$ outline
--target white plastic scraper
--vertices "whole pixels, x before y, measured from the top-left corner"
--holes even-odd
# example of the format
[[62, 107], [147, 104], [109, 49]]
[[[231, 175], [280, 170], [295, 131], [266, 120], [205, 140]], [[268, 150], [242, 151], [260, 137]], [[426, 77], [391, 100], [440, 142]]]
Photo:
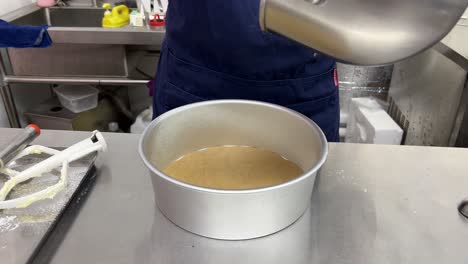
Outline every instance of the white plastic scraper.
[[[0, 209], [20, 208], [24, 208], [35, 202], [46, 199], [51, 199], [59, 192], [66, 188], [67, 184], [69, 163], [79, 159], [93, 152], [101, 152], [106, 151], [107, 147], [105, 140], [100, 132], [94, 131], [92, 136], [62, 151], [36, 145], [27, 147], [11, 160], [14, 161], [27, 155], [44, 153], [52, 156], [37, 164], [25, 170], [20, 172], [5, 168], [0, 168], [0, 173], [6, 174], [9, 178], [0, 190]], [[9, 200], [5, 200], [9, 193], [15, 186], [32, 178], [40, 177], [44, 174], [52, 171], [62, 165], [60, 179], [56, 184], [38, 192], [14, 199]]]

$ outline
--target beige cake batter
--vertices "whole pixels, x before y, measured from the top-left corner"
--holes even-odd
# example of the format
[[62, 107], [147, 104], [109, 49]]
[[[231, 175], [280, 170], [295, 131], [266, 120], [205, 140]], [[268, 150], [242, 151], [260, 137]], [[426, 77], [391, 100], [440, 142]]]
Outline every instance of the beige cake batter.
[[302, 169], [292, 162], [273, 152], [256, 148], [244, 146], [222, 146], [203, 149], [190, 153], [171, 163], [164, 171], [168, 175], [181, 181], [194, 185], [211, 188], [220, 189], [251, 189], [277, 185], [283, 183], [299, 176], [303, 173]]

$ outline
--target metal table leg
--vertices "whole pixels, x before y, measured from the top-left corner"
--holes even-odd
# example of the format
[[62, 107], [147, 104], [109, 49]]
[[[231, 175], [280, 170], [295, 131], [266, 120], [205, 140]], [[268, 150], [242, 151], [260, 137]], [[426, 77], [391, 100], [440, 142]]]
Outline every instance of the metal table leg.
[[5, 82], [5, 70], [3, 64], [3, 62], [0, 56], [0, 94], [3, 100], [4, 105], [9, 121], [11, 127], [14, 128], [20, 128], [20, 123], [17, 110], [15, 104], [11, 91], [11, 88], [7, 82]]

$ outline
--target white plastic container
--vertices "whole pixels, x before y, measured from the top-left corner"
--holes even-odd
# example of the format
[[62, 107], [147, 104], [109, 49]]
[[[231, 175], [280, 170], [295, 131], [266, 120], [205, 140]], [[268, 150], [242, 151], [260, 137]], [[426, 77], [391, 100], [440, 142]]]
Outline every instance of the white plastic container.
[[362, 97], [364, 98], [353, 98], [351, 101], [349, 120], [347, 124], [347, 128], [345, 134], [346, 139], [345, 141], [349, 143], [383, 144], [396, 145], [400, 145], [402, 140], [403, 130], [398, 125], [387, 113], [379, 103], [375, 99]]
[[139, 134], [143, 133], [146, 128], [151, 122], [152, 121], [153, 109], [151, 106], [150, 108], [145, 110], [141, 113], [140, 113], [136, 119], [135, 123], [131, 126], [130, 131], [131, 133], [135, 134]]
[[99, 90], [91, 86], [75, 85], [62, 85], [54, 88], [60, 102], [64, 107], [75, 113], [83, 112], [97, 107], [98, 103], [98, 98]]

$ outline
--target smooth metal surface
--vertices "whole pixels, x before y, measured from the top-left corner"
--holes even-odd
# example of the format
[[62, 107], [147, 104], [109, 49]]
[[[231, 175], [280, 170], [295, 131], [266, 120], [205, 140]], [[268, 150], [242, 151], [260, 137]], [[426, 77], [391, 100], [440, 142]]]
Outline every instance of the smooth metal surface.
[[0, 56], [0, 97], [2, 98], [5, 109], [6, 114], [7, 114], [10, 125], [13, 128], [19, 128], [20, 126], [19, 116], [18, 115], [13, 97], [11, 90], [11, 88], [8, 83], [7, 83], [5, 74], [6, 74], [3, 62]]
[[468, 135], [463, 132], [467, 132], [463, 129], [468, 125], [466, 115], [468, 104], [468, 78], [467, 78], [460, 100], [460, 104], [459, 104], [456, 116], [454, 123], [452, 127], [452, 133], [450, 137], [449, 146], [465, 147], [467, 146], [460, 143], [468, 140]]
[[88, 28], [63, 27], [51, 27], [48, 32], [55, 43], [94, 44], [134, 45], [146, 45], [161, 46], [165, 35], [165, 30], [159, 30], [143, 27], [140, 28], [126, 27], [119, 29]]
[[90, 27], [101, 28], [103, 15], [105, 10], [101, 8], [72, 7], [51, 7], [41, 9], [23, 16], [13, 21], [14, 24], [23, 25], [29, 25], [27, 24], [38, 25], [43, 24], [49, 20], [52, 27]]
[[456, 136], [454, 137], [456, 141], [455, 146], [460, 147], [468, 147], [468, 114], [467, 116], [468, 110], [468, 78], [461, 98], [461, 102], [457, 116], [455, 125], [456, 127], [453, 132], [458, 132]]
[[[442, 67], [446, 67], [441, 72], [452, 71], [446, 76], [438, 73], [434, 74], [427, 73], [423, 74], [428, 80], [429, 85], [425, 85], [419, 82], [412, 82], [412, 86], [419, 87], [434, 86], [439, 86], [439, 90], [430, 88], [423, 93], [422, 97], [428, 96], [442, 100], [452, 100], [449, 109], [457, 107], [457, 112], [455, 115], [455, 120], [450, 127], [451, 132], [447, 146], [467, 147], [468, 137], [468, 119], [466, 115], [468, 104], [468, 82], [466, 81], [462, 92], [459, 98], [450, 92], [446, 93], [440, 90], [452, 90], [457, 89], [450, 85], [454, 83], [450, 79], [454, 72], [458, 72], [460, 68], [468, 73], [468, 49], [466, 43], [468, 40], [468, 28], [466, 25], [467, 17], [462, 17], [452, 31], [440, 42], [433, 47], [433, 50], [437, 51], [447, 58], [445, 59], [439, 56], [434, 55], [436, 59], [430, 64], [435, 64], [440, 63], [437, 61], [443, 61]], [[439, 130], [444, 130], [444, 125], [435, 129], [433, 133], [438, 133]], [[439, 112], [446, 113], [448, 107], [442, 107]], [[424, 66], [415, 70], [410, 70], [410, 72], [429, 68]], [[437, 107], [437, 102], [431, 111], [438, 112]], [[421, 104], [420, 98], [414, 99], [416, 104]], [[418, 96], [423, 91], [418, 91], [414, 96]], [[425, 137], [432, 137], [433, 135], [426, 133]], [[449, 60], [458, 65], [458, 67], [447, 61]], [[443, 84], [444, 77], [449, 81]], [[433, 78], [439, 79], [433, 83]], [[403, 102], [403, 108], [408, 106]], [[396, 67], [401, 71], [401, 66]], [[447, 126], [446, 131], [450, 130]], [[403, 61], [401, 64], [406, 65]], [[403, 73], [395, 73], [398, 75]], [[453, 119], [450, 116], [449, 120]], [[409, 90], [415, 89], [413, 87]], [[415, 122], [413, 119], [413, 126]]]
[[125, 46], [121, 45], [74, 44], [56, 44], [46, 49], [39, 50], [34, 48], [20, 49], [10, 48], [8, 51], [13, 70], [14, 75], [21, 76], [42, 76], [46, 77], [55, 76], [101, 76], [106, 77], [115, 76], [126, 77], [128, 74], [125, 61], [126, 53]]
[[48, 8], [44, 8], [44, 13], [46, 21], [46, 23], [49, 27], [52, 26], [51, 18], [50, 13], [50, 9]]
[[[156, 207], [151, 179], [138, 155], [138, 142], [141, 135], [115, 134], [104, 134], [109, 147], [108, 152], [100, 155], [96, 163], [98, 174], [94, 183], [80, 203], [81, 209], [59, 223], [33, 263], [70, 264], [94, 263], [115, 264], [140, 263], [144, 264], [157, 263], [203, 264], [210, 263], [244, 264], [273, 263], [317, 264], [336, 263], [384, 264], [407, 263], [423, 263], [427, 264], [456, 263], [464, 264], [468, 256], [466, 249], [468, 242], [468, 222], [459, 215], [457, 208], [462, 199], [466, 197], [468, 149], [431, 148], [426, 147], [342, 144], [330, 144], [328, 159], [317, 178], [309, 210], [294, 224], [281, 232], [267, 237], [245, 241], [221, 241], [201, 237], [180, 229], [164, 217]], [[80, 132], [45, 131], [37, 140], [38, 144], [59, 147], [67, 146], [88, 135]], [[16, 134], [18, 130], [0, 128], [0, 144], [4, 144]]]
[[[268, 235], [287, 227], [299, 218], [308, 207], [317, 172], [326, 160], [328, 150], [325, 136], [317, 125], [297, 112], [275, 105], [252, 101], [234, 100], [221, 100], [192, 104], [171, 111], [155, 119], [143, 134], [140, 144], [140, 155], [152, 176], [157, 205], [165, 216], [177, 225], [191, 232], [212, 238], [232, 240], [249, 239]], [[215, 190], [187, 184], [173, 179], [162, 172], [171, 162], [188, 153], [204, 148], [223, 145], [232, 145], [251, 146], [269, 150], [279, 154], [297, 164], [305, 171], [303, 175], [283, 184], [265, 188], [246, 190]]]
[[47, 8], [48, 11], [41, 9], [16, 19], [11, 23], [22, 25], [36, 25], [47, 24], [50, 20], [51, 26], [48, 31], [54, 43], [79, 44], [98, 44], [121, 45], [146, 45], [161, 46], [165, 33], [165, 29], [156, 29], [144, 27], [137, 27], [127, 26], [120, 28], [102, 28], [102, 18], [105, 10], [101, 8], [69, 7], [61, 8], [57, 7]]
[[[19, 209], [0, 210], [0, 259], [2, 264], [24, 264], [29, 262], [54, 226], [69, 203], [76, 191], [84, 181], [93, 175], [88, 173], [92, 168], [96, 155], [92, 155], [71, 163], [69, 170], [69, 183], [66, 189], [58, 194], [52, 199], [48, 199], [34, 204], [26, 208]], [[42, 176], [31, 180], [14, 189], [8, 197], [14, 198], [23, 196], [26, 194], [46, 188], [54, 184], [60, 175], [58, 171], [53, 171]], [[23, 170], [32, 164], [43, 160], [48, 156], [40, 155], [33, 155], [21, 159], [12, 164], [12, 168], [19, 170]], [[6, 180], [5, 175], [0, 174], [0, 187]], [[9, 134], [2, 139], [5, 139], [12, 139]], [[13, 132], [17, 134], [20, 130]], [[7, 143], [2, 140], [2, 144]]]
[[[103, 9], [85, 8], [49, 8], [42, 9], [13, 21], [14, 24], [29, 25], [50, 24], [49, 32], [55, 44], [52, 48], [37, 50], [39, 49], [10, 49], [10, 54], [15, 73], [19, 75], [90, 75], [94, 72], [98, 75], [109, 75], [126, 76], [126, 72], [124, 66], [125, 48], [121, 46], [111, 45], [69, 45], [74, 43], [74, 37], [72, 33], [68, 33], [65, 37], [68, 41], [68, 45], [64, 45], [54, 39], [52, 32], [56, 26], [76, 26], [71, 29], [78, 30], [85, 27], [100, 27], [103, 13]], [[61, 30], [57, 33], [61, 34]]]
[[460, 126], [457, 122], [457, 116], [464, 114], [465, 106], [467, 102], [463, 99], [467, 72], [456, 63], [433, 49], [431, 49], [402, 62], [395, 64], [389, 94], [391, 99], [389, 113], [406, 132], [406, 137], [402, 143], [411, 145], [452, 146], [456, 141], [452, 135], [457, 135]]
[[96, 2], [93, 0], [60, 0], [67, 3], [66, 4], [67, 6], [71, 6], [76, 7], [74, 6], [83, 7], [83, 6], [88, 7], [93, 6], [93, 2]]
[[18, 128], [20, 127], [20, 123], [18, 115], [11, 90], [10, 86], [8, 85], [3, 85], [5, 86], [0, 86], [0, 95], [3, 101], [4, 107], [5, 107], [5, 111], [8, 117], [9, 123], [12, 128]]
[[83, 77], [79, 78], [69, 77], [31, 77], [23, 76], [25, 77], [10, 76], [6, 76], [5, 81], [9, 83], [26, 83], [51, 84], [49, 83], [58, 84], [78, 84], [101, 85], [131, 85], [146, 84], [151, 80], [136, 80], [130, 79], [108, 78], [89, 78]]
[[345, 62], [361, 65], [379, 65], [392, 63], [412, 56], [434, 45], [447, 35], [462, 15], [468, 4], [468, 0], [376, 0], [372, 1], [352, 0], [343, 1], [339, 0], [308, 1], [300, 0], [262, 0], [260, 14], [260, 25], [265, 29], [285, 36]]
[[31, 143], [38, 135], [38, 134], [35, 128], [28, 126], [22, 131], [6, 145], [0, 148], [0, 170], [5, 166], [21, 151], [25, 149], [27, 145]]
[[[463, 263], [468, 257], [465, 247], [468, 242], [467, 222], [460, 218], [456, 208], [461, 199], [466, 196], [468, 150], [460, 149], [339, 144], [331, 144], [330, 155], [317, 180], [311, 208], [298, 222], [278, 234], [255, 240], [235, 242], [213, 240], [193, 235], [173, 225], [155, 207], [151, 180], [137, 154], [138, 135], [104, 134], [109, 143], [109, 151], [99, 158], [97, 164], [99, 170], [96, 182], [79, 214], [67, 224], [68, 229], [57, 231], [63, 235], [63, 241], [48, 250], [51, 263], [269, 263], [343, 263], [384, 264], [408, 262], [433, 264], [446, 263]], [[83, 137], [87, 133], [51, 131], [45, 131], [37, 143], [53, 146], [67, 145]], [[0, 143], [4, 142], [17, 131], [0, 128]], [[426, 161], [420, 166], [413, 166], [421, 160]]]

